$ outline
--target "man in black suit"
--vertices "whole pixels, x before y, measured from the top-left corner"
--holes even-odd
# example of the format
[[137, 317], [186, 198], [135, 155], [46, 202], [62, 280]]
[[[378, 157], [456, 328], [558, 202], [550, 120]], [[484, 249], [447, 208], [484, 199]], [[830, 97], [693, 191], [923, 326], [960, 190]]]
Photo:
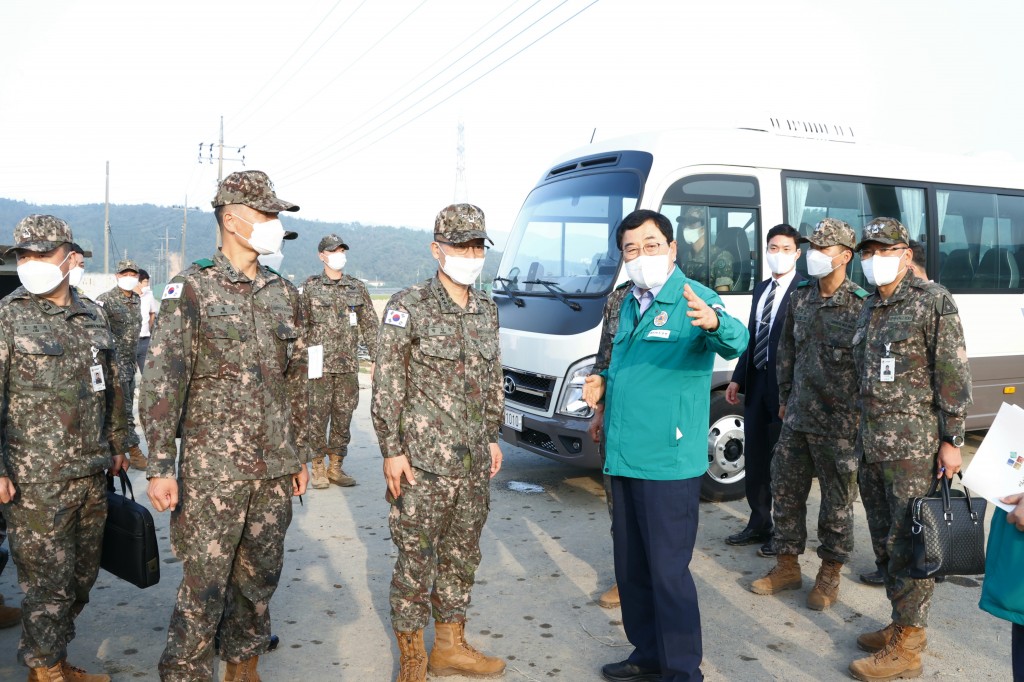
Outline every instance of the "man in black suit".
[[725, 539], [729, 545], [763, 544], [758, 553], [762, 556], [771, 557], [776, 555], [771, 542], [773, 526], [771, 511], [770, 466], [773, 448], [779, 436], [782, 424], [779, 414], [779, 396], [775, 365], [775, 354], [787, 310], [790, 293], [794, 290], [799, 276], [795, 266], [801, 254], [798, 245], [801, 234], [789, 224], [779, 224], [769, 230], [767, 237], [766, 261], [772, 273], [770, 278], [759, 283], [754, 289], [748, 326], [750, 339], [747, 350], [740, 357], [725, 395], [727, 402], [734, 405], [739, 404], [739, 393], [744, 393], [744, 421], [745, 491], [751, 513], [745, 529]]

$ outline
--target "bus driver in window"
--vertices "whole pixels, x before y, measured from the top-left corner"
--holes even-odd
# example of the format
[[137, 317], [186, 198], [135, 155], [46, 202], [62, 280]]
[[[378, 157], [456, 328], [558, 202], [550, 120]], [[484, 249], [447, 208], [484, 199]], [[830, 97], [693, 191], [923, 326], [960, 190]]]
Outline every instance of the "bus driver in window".
[[706, 213], [705, 207], [691, 206], [684, 209], [677, 220], [679, 227], [678, 233], [685, 246], [681, 248], [681, 268], [686, 276], [720, 292], [731, 290], [734, 283], [733, 258], [729, 252], [710, 243], [708, 239]]

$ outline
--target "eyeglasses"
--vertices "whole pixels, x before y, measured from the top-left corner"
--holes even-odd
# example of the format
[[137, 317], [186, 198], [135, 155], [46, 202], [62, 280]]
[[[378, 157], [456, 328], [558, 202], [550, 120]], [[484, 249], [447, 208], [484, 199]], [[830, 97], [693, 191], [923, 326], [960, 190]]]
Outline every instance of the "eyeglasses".
[[[662, 246], [666, 246], [666, 242], [647, 242], [642, 247], [643, 253], [648, 256], [657, 255], [659, 252]], [[622, 251], [625, 257], [630, 260], [639, 256], [641, 249], [642, 248], [635, 245], [631, 245], [624, 248]]]
[[895, 252], [904, 250], [910, 248], [907, 246], [889, 246], [884, 248], [872, 249], [863, 249], [860, 253], [861, 260], [866, 260], [871, 258], [876, 255], [886, 256], [891, 255]]
[[479, 245], [462, 244], [456, 245], [449, 242], [435, 240], [437, 244], [447, 246], [447, 250], [442, 249], [447, 254], [462, 257], [471, 253], [477, 256], [485, 256], [489, 247], [483, 244]]

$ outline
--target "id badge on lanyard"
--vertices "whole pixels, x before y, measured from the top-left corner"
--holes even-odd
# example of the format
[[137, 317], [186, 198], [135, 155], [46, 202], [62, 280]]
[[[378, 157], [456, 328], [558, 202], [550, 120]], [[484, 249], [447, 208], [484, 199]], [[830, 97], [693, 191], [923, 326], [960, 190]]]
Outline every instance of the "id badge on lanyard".
[[891, 343], [885, 343], [885, 357], [880, 358], [879, 380], [883, 382], [893, 382], [895, 379], [895, 358], [891, 357]]
[[92, 345], [91, 350], [94, 364], [89, 368], [91, 385], [94, 392], [100, 392], [105, 390], [105, 381], [103, 368], [98, 359], [98, 349]]

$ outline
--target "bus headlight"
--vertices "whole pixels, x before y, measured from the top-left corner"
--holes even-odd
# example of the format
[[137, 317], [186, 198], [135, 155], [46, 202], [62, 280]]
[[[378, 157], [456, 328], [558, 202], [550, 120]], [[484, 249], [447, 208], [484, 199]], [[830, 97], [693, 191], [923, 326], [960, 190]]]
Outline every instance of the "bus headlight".
[[569, 368], [562, 389], [558, 405], [557, 413], [563, 415], [584, 418], [589, 418], [593, 415], [593, 411], [582, 399], [583, 385], [587, 376], [592, 373], [595, 361], [595, 357], [590, 357], [576, 363]]

